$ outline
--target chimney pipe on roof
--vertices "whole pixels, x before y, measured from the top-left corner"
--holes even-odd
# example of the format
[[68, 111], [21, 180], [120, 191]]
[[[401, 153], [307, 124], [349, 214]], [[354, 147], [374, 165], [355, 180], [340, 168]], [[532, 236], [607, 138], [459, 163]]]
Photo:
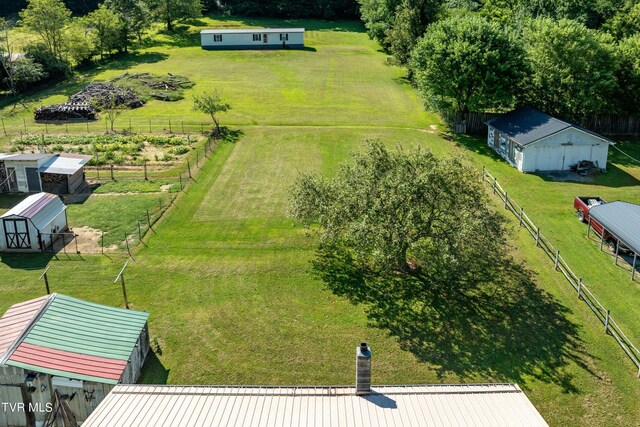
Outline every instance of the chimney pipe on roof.
[[356, 349], [356, 395], [366, 395], [371, 393], [371, 349], [367, 345], [367, 343], [363, 342]]

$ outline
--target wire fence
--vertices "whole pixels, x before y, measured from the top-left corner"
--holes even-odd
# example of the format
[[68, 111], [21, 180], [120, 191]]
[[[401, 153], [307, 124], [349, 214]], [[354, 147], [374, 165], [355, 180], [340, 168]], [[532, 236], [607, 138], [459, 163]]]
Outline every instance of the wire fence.
[[30, 134], [92, 134], [116, 131], [120, 132], [124, 131], [146, 133], [163, 133], [182, 134], [204, 132], [212, 128], [213, 123], [200, 120], [153, 116], [155, 117], [119, 117], [112, 123], [107, 119], [87, 120], [51, 121], [37, 121], [25, 118], [21, 120], [0, 118], [0, 134], [9, 137], [20, 137]]
[[524, 211], [508, 194], [491, 174], [483, 166], [482, 175], [483, 182], [490, 184], [494, 194], [498, 196], [504, 203], [504, 208], [512, 213], [518, 219], [520, 226], [525, 228], [536, 242], [536, 246], [540, 248], [554, 263], [555, 270], [561, 272], [568, 282], [577, 293], [578, 299], [584, 301], [604, 326], [605, 333], [613, 337], [638, 369], [637, 375], [640, 379], [640, 351], [623, 332], [614, 319], [610, 312], [593, 294], [583, 282], [581, 277], [576, 275], [557, 250], [541, 232], [539, 227], [534, 224]]
[[[42, 246], [42, 252], [50, 253], [54, 256], [77, 254], [98, 254], [123, 253], [133, 258], [132, 251], [140, 244], [146, 245], [145, 238], [150, 233], [157, 234], [154, 226], [171, 206], [175, 206], [175, 202], [180, 193], [185, 192], [204, 166], [208, 157], [213, 153], [218, 145], [215, 141], [207, 140], [202, 146], [194, 149], [186, 158], [182, 169], [177, 171], [175, 176], [164, 174], [165, 178], [173, 182], [168, 190], [158, 194], [158, 203], [136, 216], [141, 219], [131, 223], [125, 231], [87, 229], [87, 227], [79, 226], [66, 232], [58, 233], [42, 234], [41, 241], [52, 242]], [[150, 177], [146, 166], [134, 165], [138, 168], [127, 167], [121, 170], [120, 165], [104, 165], [90, 168], [97, 174], [103, 170], [102, 178], [93, 177], [88, 179], [103, 182], [108, 181], [129, 180], [147, 181]], [[93, 193], [82, 193], [79, 197], [88, 197]]]

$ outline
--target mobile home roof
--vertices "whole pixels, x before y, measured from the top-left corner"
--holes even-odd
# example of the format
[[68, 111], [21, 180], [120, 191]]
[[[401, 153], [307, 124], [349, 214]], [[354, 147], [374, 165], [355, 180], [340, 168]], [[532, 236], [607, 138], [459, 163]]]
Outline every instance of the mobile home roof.
[[298, 33], [306, 31], [304, 28], [254, 28], [252, 29], [212, 29], [202, 30], [200, 34], [232, 34], [255, 33]]

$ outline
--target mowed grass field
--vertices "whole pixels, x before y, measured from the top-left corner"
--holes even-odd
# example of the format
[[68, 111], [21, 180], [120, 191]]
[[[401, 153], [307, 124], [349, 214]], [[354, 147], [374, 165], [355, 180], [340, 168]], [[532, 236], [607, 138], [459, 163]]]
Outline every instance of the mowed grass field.
[[[479, 164], [486, 164], [510, 188], [527, 210], [549, 236], [544, 212], [532, 203], [545, 201], [545, 192], [553, 196], [547, 202], [558, 223], [553, 230], [575, 227], [577, 240], [584, 235], [570, 208], [559, 208], [556, 184], [531, 175], [520, 175], [483, 149], [482, 141], [465, 140], [458, 144], [443, 139], [430, 125], [441, 125], [437, 116], [423, 112], [421, 99], [402, 79], [402, 70], [385, 64], [385, 57], [358, 25], [303, 22], [245, 21], [247, 25], [326, 27], [308, 33], [306, 51], [242, 52], [206, 52], [197, 47], [196, 26], [176, 41], [168, 39], [137, 54], [139, 58], [155, 59], [139, 64], [122, 59], [86, 78], [106, 78], [127, 70], [187, 74], [197, 82], [194, 91], [223, 87], [234, 109], [223, 121], [244, 133], [238, 142], [223, 144], [215, 153], [192, 184], [136, 254], [126, 273], [128, 296], [134, 308], [149, 311], [153, 353], [149, 358], [142, 380], [149, 383], [198, 384], [352, 384], [354, 348], [360, 341], [368, 341], [374, 350], [374, 383], [380, 384], [517, 381], [551, 425], [637, 425], [640, 418], [640, 387], [632, 365], [599, 323], [523, 231], [514, 226], [513, 253], [534, 271], [537, 285], [555, 301], [565, 323], [572, 325], [573, 335], [551, 344], [553, 338], [530, 341], [522, 335], [523, 357], [516, 348], [496, 351], [495, 362], [490, 369], [441, 369], [456, 365], [457, 359], [427, 363], [405, 349], [388, 333], [371, 325], [363, 309], [331, 294], [309, 271], [316, 238], [293, 224], [286, 213], [290, 186], [300, 171], [313, 171], [331, 175], [351, 151], [359, 149], [365, 138], [378, 138], [390, 146], [427, 146], [440, 155], [464, 152]], [[120, 288], [112, 282], [126, 259], [118, 256], [24, 257], [2, 255], [0, 267], [0, 311], [21, 300], [42, 295], [45, 286], [37, 279], [46, 263], [51, 263], [50, 280], [52, 290], [102, 303], [122, 306]], [[152, 104], [127, 114], [151, 116], [157, 114], [199, 120], [187, 100], [167, 106]], [[69, 88], [64, 85], [43, 96], [53, 99]], [[559, 184], [566, 194], [584, 187], [574, 184]], [[608, 262], [606, 256], [594, 253], [589, 263]], [[558, 360], [548, 358], [547, 347], [559, 349]], [[233, 25], [228, 21], [204, 20], [207, 25]], [[614, 188], [596, 182], [590, 192]], [[460, 348], [460, 366], [469, 356]], [[492, 353], [476, 355], [478, 359], [491, 360]], [[612, 275], [624, 273], [611, 268]], [[623, 285], [634, 287], [627, 278]]]

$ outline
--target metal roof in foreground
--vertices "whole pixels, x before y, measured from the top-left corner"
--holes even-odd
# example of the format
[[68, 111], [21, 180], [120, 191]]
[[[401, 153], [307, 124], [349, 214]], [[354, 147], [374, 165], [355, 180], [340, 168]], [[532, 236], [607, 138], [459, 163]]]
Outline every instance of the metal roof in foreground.
[[366, 427], [489, 426], [546, 426], [547, 424], [519, 387], [514, 384], [480, 384], [476, 385], [443, 385], [387, 386], [373, 387], [373, 394], [356, 397], [354, 387], [303, 387], [159, 386], [117, 385], [86, 421], [82, 427], [206, 427], [210, 426], [247, 427], [305, 426], [312, 427]]
[[592, 207], [589, 211], [589, 215], [604, 227], [608, 231], [619, 239], [635, 253], [640, 253], [640, 205], [630, 203], [621, 201], [616, 201]]

